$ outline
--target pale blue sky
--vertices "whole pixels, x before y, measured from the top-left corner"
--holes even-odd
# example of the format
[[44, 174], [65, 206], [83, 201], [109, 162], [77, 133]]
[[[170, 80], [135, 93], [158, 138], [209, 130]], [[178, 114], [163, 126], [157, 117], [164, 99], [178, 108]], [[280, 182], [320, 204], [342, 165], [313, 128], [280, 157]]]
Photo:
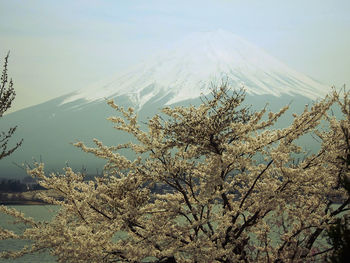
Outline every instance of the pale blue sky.
[[339, 86], [345, 83], [350, 85], [350, 0], [296, 0], [292, 1], [272, 0], [200, 0], [175, 1], [157, 0], [144, 1], [72, 0], [0, 0], [0, 55], [2, 62], [7, 50], [11, 50], [10, 63], [10, 74], [14, 79], [17, 96], [12, 110], [16, 110], [45, 101], [83, 87], [110, 75], [145, 58], [151, 54], [192, 32], [214, 30], [221, 28], [236, 34], [261, 47], [290, 66], [326, 84]]

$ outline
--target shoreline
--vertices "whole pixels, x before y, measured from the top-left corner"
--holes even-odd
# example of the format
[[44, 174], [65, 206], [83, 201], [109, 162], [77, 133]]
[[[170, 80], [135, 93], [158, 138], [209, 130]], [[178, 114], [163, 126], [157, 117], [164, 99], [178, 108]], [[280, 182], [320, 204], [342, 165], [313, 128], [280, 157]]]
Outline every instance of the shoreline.
[[55, 191], [47, 190], [35, 190], [33, 191], [29, 191], [16, 193], [12, 193], [6, 192], [0, 193], [0, 205], [47, 205], [48, 203], [40, 199], [40, 194], [45, 193], [45, 195], [59, 199], [61, 197], [54, 192]]
[[27, 200], [12, 200], [4, 201], [0, 200], [0, 205], [6, 205], [4, 206], [13, 205], [47, 205], [47, 203], [41, 201]]

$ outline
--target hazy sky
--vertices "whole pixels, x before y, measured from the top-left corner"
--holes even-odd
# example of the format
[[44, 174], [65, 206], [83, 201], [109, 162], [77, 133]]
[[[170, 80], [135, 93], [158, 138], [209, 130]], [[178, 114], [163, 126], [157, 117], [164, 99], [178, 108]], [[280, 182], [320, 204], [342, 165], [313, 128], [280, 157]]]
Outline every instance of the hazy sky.
[[296, 0], [292, 1], [272, 0], [267, 1], [261, 0], [186, 0], [147, 0], [139, 1], [95, 0], [0, 0], [0, 49], [1, 65], [8, 50], [11, 51], [9, 68], [10, 76], [14, 79], [17, 95], [12, 111], [27, 107], [87, 86], [143, 59], [192, 32], [215, 30], [219, 28], [235, 33], [267, 51], [293, 68], [306, 74], [326, 84], [340, 86], [345, 83], [350, 86], [350, 0]]

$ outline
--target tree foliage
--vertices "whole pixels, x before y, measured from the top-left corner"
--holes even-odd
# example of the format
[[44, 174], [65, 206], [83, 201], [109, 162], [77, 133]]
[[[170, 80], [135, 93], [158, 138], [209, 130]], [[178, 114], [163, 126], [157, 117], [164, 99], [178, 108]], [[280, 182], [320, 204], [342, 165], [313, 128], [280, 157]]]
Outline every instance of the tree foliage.
[[[1, 211], [15, 217], [29, 226], [22, 235], [1, 228], [0, 236], [4, 239], [28, 239], [33, 241], [32, 245], [20, 251], [3, 252], [1, 257], [15, 257], [47, 249], [61, 262], [292, 262], [317, 261], [332, 252], [332, 245], [322, 241], [322, 235], [339, 214], [344, 213], [349, 209], [349, 199], [344, 188], [340, 186], [340, 179], [350, 175], [343, 168], [342, 159], [347, 158], [346, 146], [348, 142], [343, 133], [350, 131], [350, 114], [345, 111], [343, 120], [338, 120], [327, 113], [332, 105], [344, 103], [346, 109], [350, 105], [347, 99], [340, 100], [337, 91], [303, 110], [302, 114], [294, 114], [294, 119], [290, 126], [282, 129], [273, 129], [274, 123], [288, 110], [287, 106], [276, 113], [268, 113], [266, 109], [255, 112], [242, 105], [245, 92], [229, 90], [225, 84], [217, 89], [198, 106], [166, 108], [149, 120], [145, 129], [138, 123], [137, 115], [132, 108], [124, 109], [111, 101], [107, 102], [120, 115], [109, 118], [117, 130], [125, 131], [135, 137], [135, 141], [115, 146], [105, 146], [100, 140], [94, 139], [96, 147], [88, 147], [81, 142], [74, 144], [84, 151], [106, 160], [104, 175], [92, 181], [86, 181], [83, 174], [74, 172], [71, 168], [65, 168], [64, 173], [45, 175], [43, 163], [27, 171], [39, 180], [43, 187], [57, 191], [65, 199], [61, 201], [43, 196], [44, 201], [61, 206], [60, 212], [49, 222], [36, 222], [13, 209], [1, 206]], [[315, 134], [323, 142], [318, 153], [306, 155], [296, 141], [302, 136], [309, 133]], [[126, 149], [133, 151], [135, 158], [130, 160], [120, 152]], [[329, 129], [319, 129], [321, 119], [329, 123]], [[306, 156], [297, 162], [300, 155]]]
[[[15, 92], [12, 79], [8, 80], [8, 76], [7, 72], [9, 53], [5, 56], [5, 60], [1, 77], [0, 88], [0, 117], [2, 117], [5, 112], [10, 108], [15, 97]], [[8, 146], [9, 140], [12, 136], [16, 130], [17, 126], [10, 128], [7, 132], [1, 131], [0, 134], [0, 159], [1, 159], [11, 154], [22, 144], [22, 140], [18, 141], [15, 146], [9, 148]]]
[[[336, 219], [335, 223], [332, 223], [327, 231], [327, 236], [328, 240], [334, 249], [333, 249], [331, 254], [327, 258], [328, 262], [337, 263], [347, 262], [350, 257], [350, 217], [349, 213], [346, 213]], [[339, 167], [341, 167], [338, 174], [339, 182], [339, 187], [344, 188], [347, 193], [347, 198], [350, 199], [350, 179], [349, 175], [350, 167], [350, 137], [349, 130], [346, 125], [349, 120], [347, 121], [343, 121], [340, 125], [342, 131], [341, 135], [345, 143], [342, 146], [343, 151], [343, 155], [338, 155]], [[343, 114], [349, 118], [350, 114], [349, 102], [347, 96], [344, 97], [344, 102], [340, 104]]]
[[[23, 192], [27, 190], [27, 185], [23, 183], [22, 184], [20, 180], [12, 179], [1, 179], [0, 184], [0, 193], [5, 192]], [[2, 201], [1, 198], [0, 201]]]

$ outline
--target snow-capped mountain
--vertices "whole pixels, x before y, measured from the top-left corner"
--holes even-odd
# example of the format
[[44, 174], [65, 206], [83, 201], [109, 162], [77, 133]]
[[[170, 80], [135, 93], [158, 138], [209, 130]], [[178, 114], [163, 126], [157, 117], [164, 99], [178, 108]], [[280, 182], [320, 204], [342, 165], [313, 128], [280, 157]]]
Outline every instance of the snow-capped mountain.
[[106, 145], [115, 145], [131, 139], [112, 128], [112, 124], [105, 119], [115, 113], [108, 107], [104, 99], [114, 98], [116, 103], [125, 106], [133, 106], [139, 110], [140, 119], [144, 121], [165, 105], [193, 103], [198, 103], [201, 94], [207, 95], [213, 85], [218, 85], [224, 81], [228, 83], [233, 88], [244, 86], [247, 92], [247, 105], [251, 104], [256, 108], [262, 107], [268, 102], [272, 110], [277, 110], [294, 100], [292, 113], [302, 108], [305, 104], [328, 92], [327, 87], [301, 73], [297, 72], [271, 56], [261, 49], [237, 36], [222, 30], [213, 32], [195, 33], [176, 43], [170, 48], [153, 56], [147, 61], [89, 87], [25, 109], [4, 116], [0, 121], [2, 131], [17, 125], [16, 137], [11, 138], [13, 143], [20, 138], [24, 139], [23, 145], [10, 156], [0, 161], [0, 177], [25, 175], [25, 171], [18, 168], [14, 163], [19, 164], [25, 162], [32, 163], [32, 158], [42, 159], [50, 170], [60, 171], [68, 160], [69, 165], [78, 168], [83, 165], [88, 168], [88, 172], [92, 173], [103, 166], [104, 162], [77, 149], [70, 144], [78, 140], [83, 141], [88, 144], [95, 138], [102, 140]]
[[182, 101], [196, 98], [202, 94], [209, 94], [212, 83], [217, 84], [224, 80], [234, 87], [244, 86], [248, 94], [262, 95], [267, 94], [278, 96], [285, 94], [292, 95], [299, 94], [314, 99], [325, 93], [326, 88], [316, 81], [290, 68], [261, 49], [234, 34], [221, 30], [213, 32], [194, 33], [175, 44], [169, 49], [154, 56], [149, 60], [111, 78], [103, 84], [99, 83], [88, 88], [78, 91], [64, 100], [62, 104], [73, 102], [82, 99], [86, 102], [90, 102], [123, 95], [127, 95], [132, 102], [139, 108], [152, 99], [160, 100], [167, 97], [165, 104], [170, 105]]

